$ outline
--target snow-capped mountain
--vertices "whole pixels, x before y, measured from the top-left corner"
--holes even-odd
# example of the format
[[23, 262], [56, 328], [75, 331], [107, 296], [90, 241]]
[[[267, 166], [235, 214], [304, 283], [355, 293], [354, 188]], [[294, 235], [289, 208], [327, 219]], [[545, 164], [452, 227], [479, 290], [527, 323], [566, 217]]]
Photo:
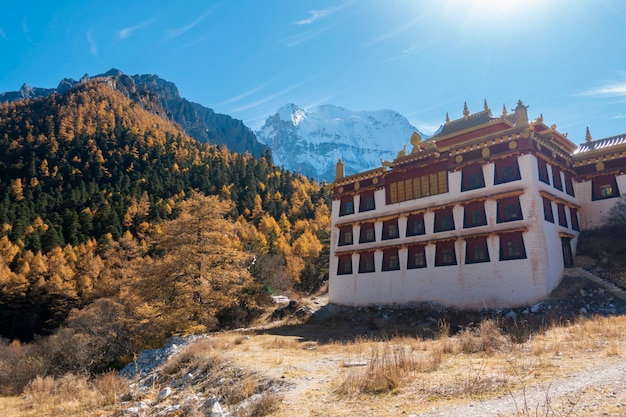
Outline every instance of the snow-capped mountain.
[[345, 165], [345, 174], [349, 175], [381, 166], [381, 159], [393, 160], [404, 146], [411, 147], [409, 143], [411, 135], [418, 130], [403, 116], [391, 110], [369, 111], [360, 111], [356, 112], [332, 105], [323, 105], [305, 110], [293, 104], [287, 104], [267, 119], [264, 125], [256, 134], [258, 140], [270, 147], [275, 163], [291, 171], [295, 171], [322, 181], [333, 182], [335, 175], [335, 165], [340, 157]]

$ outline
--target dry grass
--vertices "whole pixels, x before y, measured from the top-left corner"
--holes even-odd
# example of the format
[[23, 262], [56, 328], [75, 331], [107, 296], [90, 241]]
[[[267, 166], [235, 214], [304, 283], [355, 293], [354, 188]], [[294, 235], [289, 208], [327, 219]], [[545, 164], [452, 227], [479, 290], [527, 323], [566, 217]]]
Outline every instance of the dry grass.
[[21, 398], [16, 401], [12, 402], [5, 398], [3, 402], [5, 407], [3, 415], [7, 417], [53, 416], [66, 415], [88, 415], [93, 411], [119, 403], [121, 395], [128, 392], [129, 384], [127, 380], [118, 376], [114, 373], [107, 373], [95, 379], [91, 380], [81, 375], [67, 374], [59, 378], [55, 378], [50, 376], [34, 378], [26, 387]]
[[[314, 335], [325, 330], [304, 325], [255, 333], [224, 333], [197, 341], [171, 359], [162, 369], [162, 383], [168, 383], [166, 378], [193, 370], [194, 376], [201, 370], [207, 374], [207, 380], [192, 388], [205, 395], [213, 378], [234, 382], [222, 384], [218, 395], [229, 399], [225, 405], [247, 400], [250, 406], [235, 412], [236, 417], [269, 415], [275, 417], [297, 415], [310, 416], [384, 415], [419, 414], [436, 407], [440, 409], [473, 401], [483, 401], [533, 386], [551, 387], [558, 379], [593, 366], [602, 366], [620, 360], [626, 350], [626, 316], [581, 318], [569, 323], [558, 323], [528, 334], [528, 327], [511, 328], [511, 324], [488, 320], [450, 336], [450, 325], [440, 321], [435, 337], [398, 335], [386, 338], [361, 336], [321, 342]], [[13, 397], [0, 399], [0, 413], [9, 417], [66, 415], [70, 416], [97, 415], [91, 410], [101, 410], [116, 404], [125, 387], [113, 373], [92, 381], [76, 374], [62, 378], [35, 378], [24, 392], [28, 401]], [[553, 404], [560, 404], [559, 413], [546, 414], [545, 410], [532, 409], [529, 404], [520, 403], [516, 416], [547, 415], [565, 415], [580, 404], [560, 403], [557, 398], [550, 398]], [[281, 396], [264, 388], [262, 379], [286, 381]], [[592, 398], [595, 391], [582, 394]], [[311, 404], [318, 404], [317, 410], [311, 410]]]
[[337, 394], [351, 396], [365, 394], [378, 394], [392, 392], [399, 387], [403, 379], [416, 370], [417, 364], [411, 353], [407, 353], [405, 346], [394, 346], [384, 345], [381, 347], [373, 347], [367, 366], [363, 370], [356, 367], [351, 367], [346, 376], [336, 389]]

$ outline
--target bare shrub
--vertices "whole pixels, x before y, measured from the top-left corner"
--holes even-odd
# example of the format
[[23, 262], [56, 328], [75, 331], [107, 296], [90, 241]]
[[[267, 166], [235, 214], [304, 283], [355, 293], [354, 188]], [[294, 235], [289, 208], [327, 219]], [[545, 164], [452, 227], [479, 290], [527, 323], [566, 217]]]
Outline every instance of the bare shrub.
[[373, 394], [377, 394], [395, 391], [400, 385], [402, 378], [412, 372], [418, 369], [418, 365], [414, 358], [408, 353], [404, 347], [398, 346], [393, 347], [386, 345], [381, 349], [377, 347], [373, 348], [368, 365], [365, 370], [352, 368], [336, 390], [337, 393], [344, 395]]
[[98, 390], [102, 397], [102, 402], [105, 404], [117, 404], [119, 398], [129, 390], [129, 381], [125, 378], [119, 376], [117, 372], [113, 371], [110, 371], [101, 375], [94, 381], [96, 389]]
[[24, 393], [30, 401], [30, 407], [43, 413], [49, 412], [56, 416], [63, 411], [63, 413], [89, 409], [99, 404], [99, 397], [93, 389], [86, 376], [83, 376], [69, 373], [57, 379], [52, 376], [38, 376], [31, 381], [25, 388]]
[[444, 359], [445, 354], [446, 344], [438, 344], [433, 347], [428, 353], [427, 358], [422, 358], [416, 362], [416, 371], [421, 372], [433, 372], [439, 369]]
[[510, 345], [507, 339], [503, 334], [494, 320], [486, 320], [481, 322], [479, 328], [466, 328], [458, 334], [457, 339], [459, 343], [459, 348], [462, 353], [475, 353], [479, 352], [492, 353], [495, 351], [503, 350]]
[[238, 404], [254, 395], [256, 390], [256, 382], [254, 378], [249, 376], [239, 381], [232, 381], [232, 384], [224, 385], [221, 391], [222, 396], [227, 399], [228, 404]]
[[38, 375], [45, 375], [48, 371], [48, 363], [40, 353], [38, 347], [34, 344], [23, 344], [18, 341], [14, 341], [10, 343], [4, 339], [0, 343], [0, 395], [15, 395], [23, 391], [27, 384]]
[[[281, 396], [270, 392], [265, 392], [267, 393], [262, 394], [259, 400], [256, 401], [246, 410], [247, 412], [245, 417], [262, 417], [269, 415], [278, 409], [278, 405], [281, 400]], [[243, 417], [245, 416], [237, 416], [239, 417]]]

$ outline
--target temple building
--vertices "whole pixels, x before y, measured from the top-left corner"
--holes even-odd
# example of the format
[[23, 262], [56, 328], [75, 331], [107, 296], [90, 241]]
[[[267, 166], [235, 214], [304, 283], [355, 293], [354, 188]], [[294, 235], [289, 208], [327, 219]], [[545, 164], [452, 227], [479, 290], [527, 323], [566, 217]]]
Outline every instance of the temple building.
[[565, 268], [572, 266], [580, 230], [599, 226], [622, 190], [626, 191], [626, 134], [593, 141], [588, 128], [585, 143], [578, 146], [557, 130], [555, 125], [547, 126], [541, 117], [529, 122], [526, 108], [520, 100], [511, 114], [504, 106], [500, 116], [494, 117], [486, 102], [482, 111], [471, 115], [466, 104], [461, 118], [451, 121], [449, 116], [438, 133], [424, 141], [416, 132], [410, 139], [412, 150], [401, 150], [393, 161], [383, 161], [380, 168], [345, 177], [341, 159], [336, 165], [336, 178], [333, 183], [329, 295], [330, 303], [357, 306], [432, 301], [459, 308], [497, 308], [529, 305], [547, 297], [561, 282]]

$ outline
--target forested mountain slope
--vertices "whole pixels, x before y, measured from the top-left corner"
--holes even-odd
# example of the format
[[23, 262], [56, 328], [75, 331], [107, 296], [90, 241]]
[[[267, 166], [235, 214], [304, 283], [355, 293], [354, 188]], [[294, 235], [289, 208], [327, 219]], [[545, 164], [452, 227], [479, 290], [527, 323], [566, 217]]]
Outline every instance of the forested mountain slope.
[[261, 156], [269, 148], [257, 141], [255, 134], [242, 121], [225, 114], [216, 113], [211, 109], [189, 101], [181, 97], [176, 85], [153, 74], [133, 75], [128, 75], [117, 69], [111, 69], [105, 73], [91, 77], [86, 74], [78, 81], [68, 78], [61, 80], [56, 88], [43, 88], [31, 87], [26, 84], [18, 91], [0, 93], [0, 102], [12, 102], [28, 99], [43, 98], [55, 93], [64, 94], [82, 83], [94, 81], [105, 82], [109, 85], [129, 98], [141, 107], [165, 119], [175, 122], [189, 135], [197, 140], [215, 145], [226, 145], [228, 149], [234, 152], [244, 153], [248, 152], [256, 157]]
[[239, 325], [252, 318], [261, 297], [277, 288], [309, 290], [319, 285], [326, 273], [329, 219], [327, 191], [318, 184], [274, 166], [269, 155], [258, 159], [194, 140], [172, 123], [144, 109], [151, 103], [138, 104], [103, 80], [92, 80], [72, 87], [65, 93], [0, 105], [0, 337], [30, 340], [36, 335], [54, 335], [63, 324], [65, 338], [87, 330], [78, 318], [114, 315], [99, 325], [121, 324], [114, 333], [125, 341], [116, 345], [121, 350], [106, 354], [105, 364], [128, 353], [131, 347], [147, 347], [174, 333], [203, 331]]

